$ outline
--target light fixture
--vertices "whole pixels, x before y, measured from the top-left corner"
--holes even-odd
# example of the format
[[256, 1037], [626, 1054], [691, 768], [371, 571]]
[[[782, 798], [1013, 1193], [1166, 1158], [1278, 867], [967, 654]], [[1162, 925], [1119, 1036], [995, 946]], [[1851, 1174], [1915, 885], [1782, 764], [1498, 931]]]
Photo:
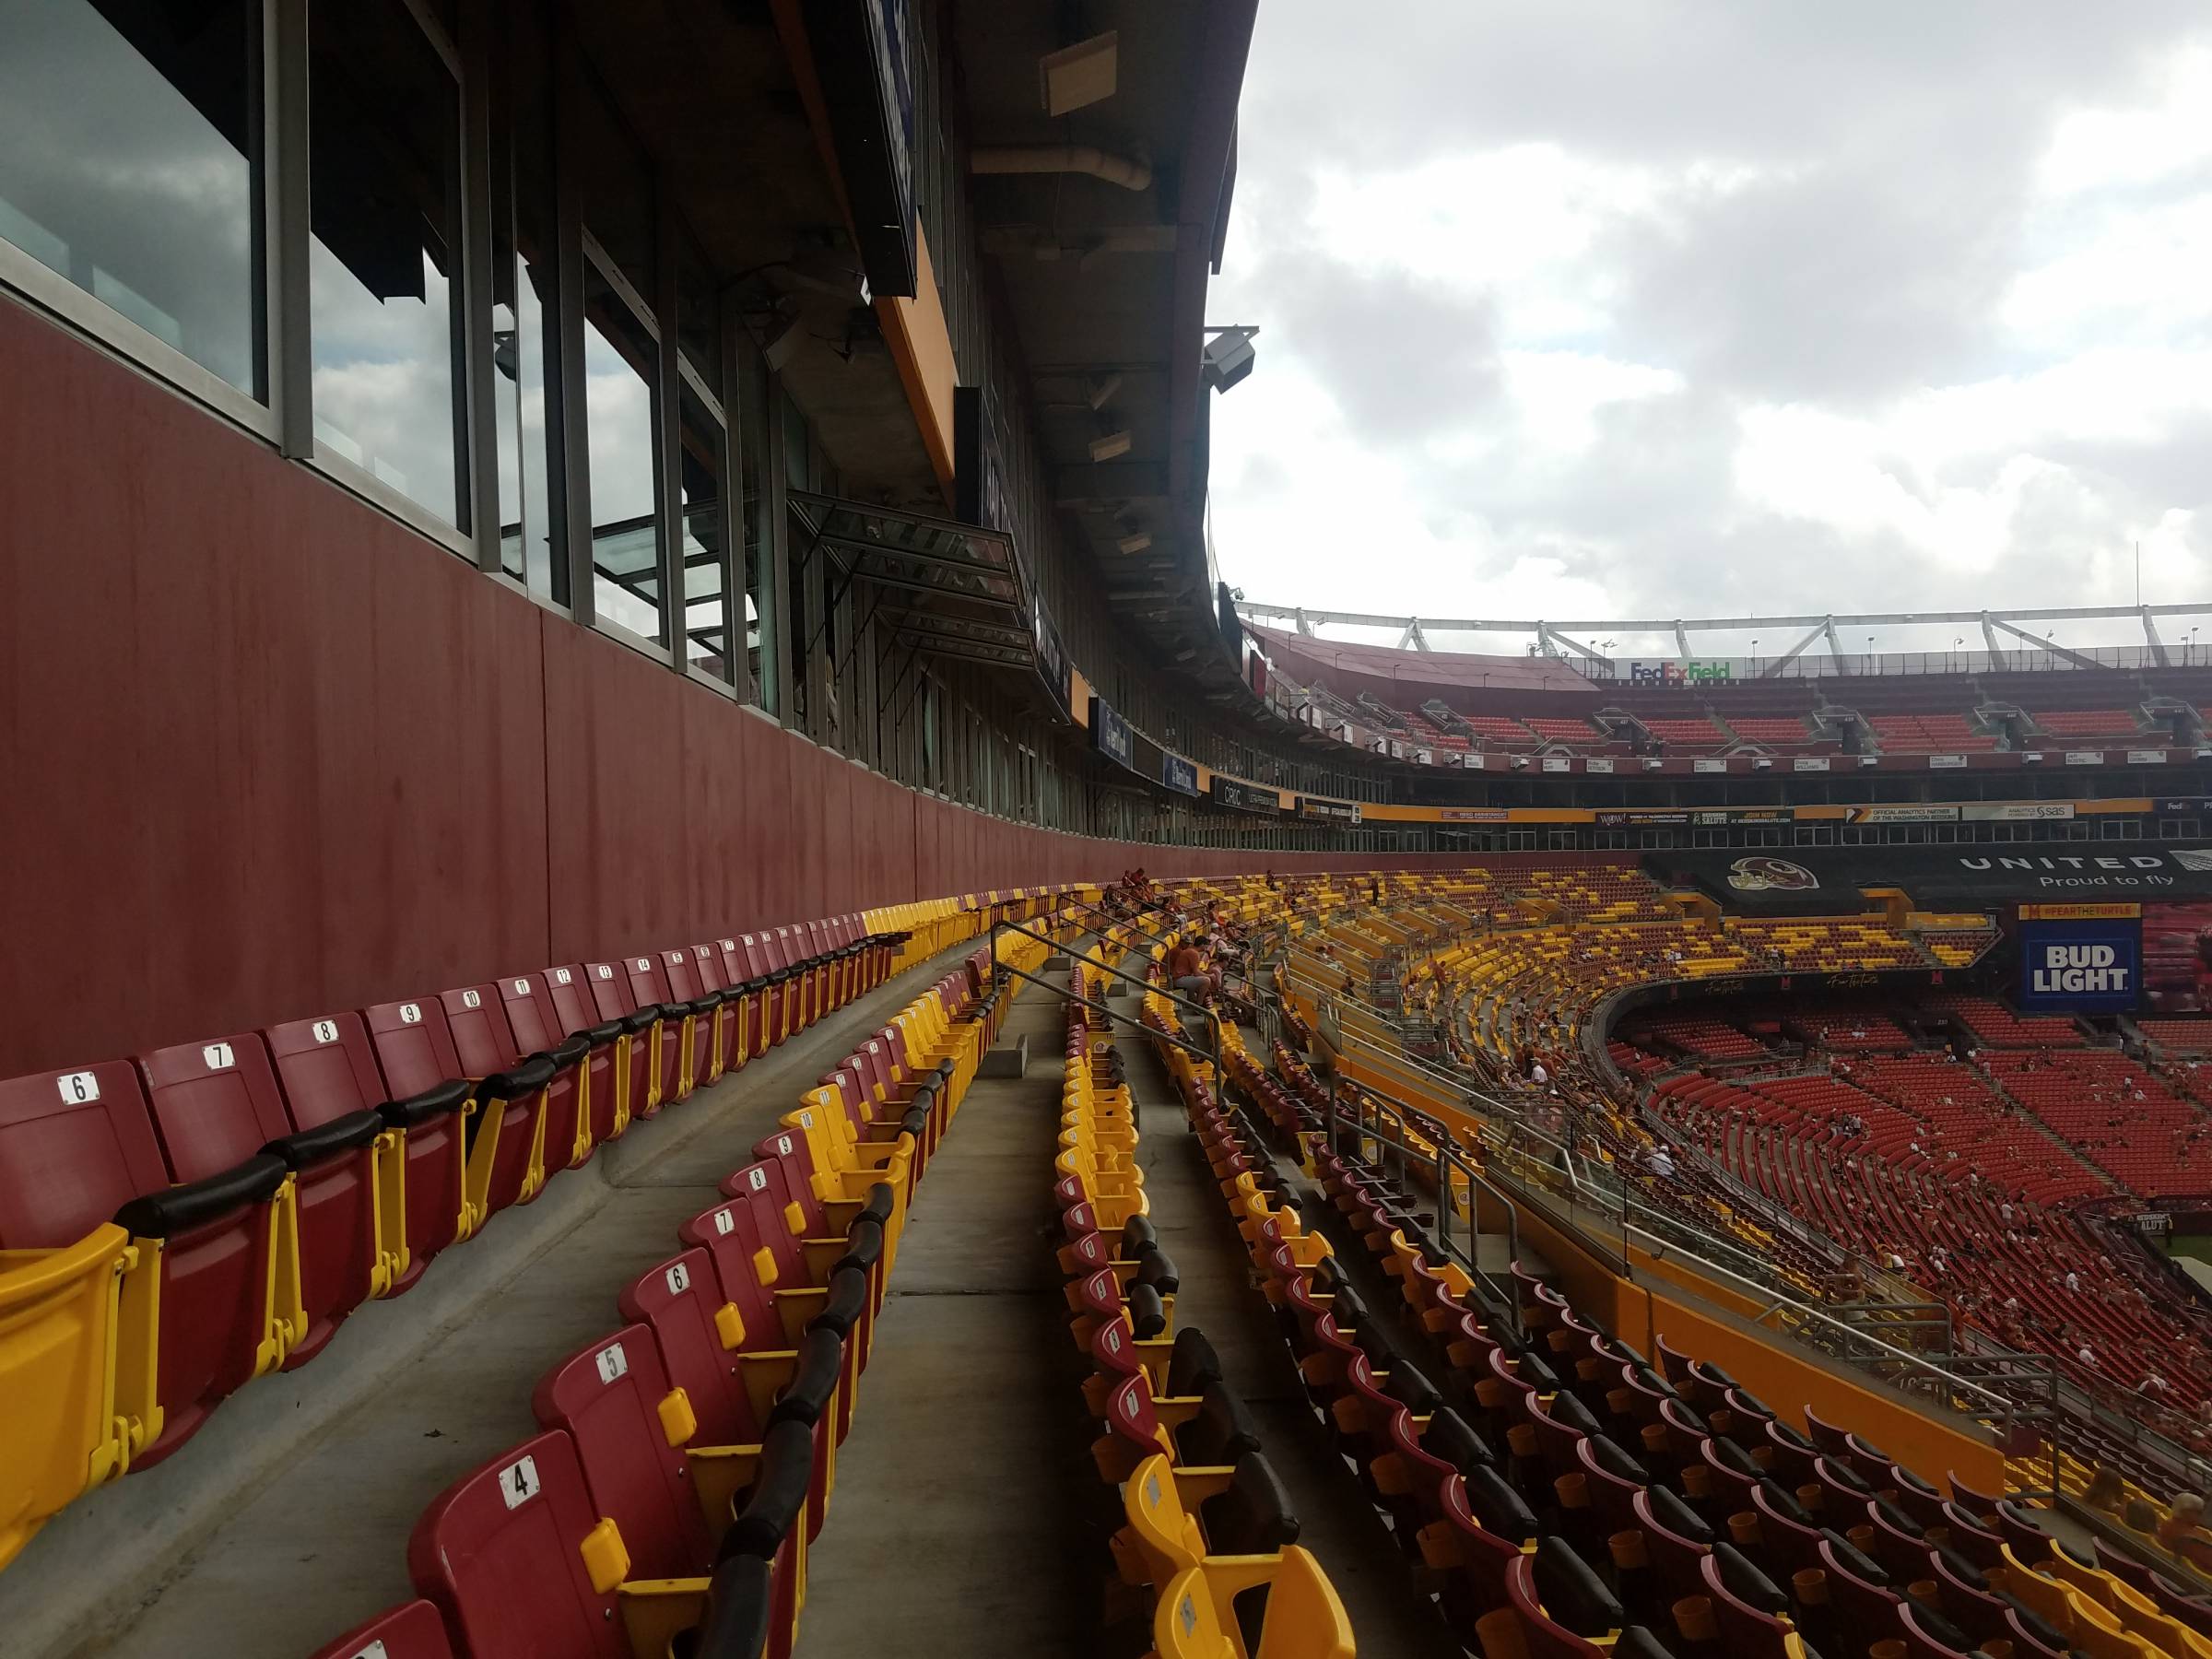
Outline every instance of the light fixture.
[[1121, 536], [1116, 544], [1120, 552], [1125, 555], [1134, 555], [1143, 552], [1152, 546], [1152, 538], [1148, 532], [1136, 531]]
[[1771, 770], [1773, 764], [1771, 758], [1760, 757], [1754, 759], [1754, 768], [1758, 771]]
[[1252, 340], [1259, 331], [1256, 325], [1209, 326], [1204, 348], [1203, 371], [1206, 385], [1218, 392], [1226, 392], [1249, 375], [1255, 364], [1256, 355]]
[[1128, 454], [1133, 445], [1131, 434], [1125, 429], [1117, 429], [1102, 433], [1090, 441], [1088, 446], [1089, 454], [1094, 463], [1103, 463]]
[[794, 318], [764, 348], [763, 357], [769, 369], [774, 372], [781, 372], [796, 354], [805, 338], [805, 332], [802, 320]]
[[1044, 55], [1040, 61], [1041, 100], [1048, 114], [1058, 116], [1113, 96], [1118, 85], [1118, 33], [1111, 30]]

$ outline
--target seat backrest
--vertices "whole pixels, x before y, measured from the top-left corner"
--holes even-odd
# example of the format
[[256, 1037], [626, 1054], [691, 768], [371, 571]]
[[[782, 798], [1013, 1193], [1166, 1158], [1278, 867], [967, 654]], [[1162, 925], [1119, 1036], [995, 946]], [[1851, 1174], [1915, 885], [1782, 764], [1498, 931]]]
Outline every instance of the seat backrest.
[[[716, 1545], [688, 1477], [687, 1459], [690, 1411], [675, 1397], [651, 1327], [639, 1323], [601, 1338], [547, 1371], [533, 1394], [533, 1410], [542, 1428], [565, 1430], [575, 1445], [595, 1513], [616, 1521], [630, 1559], [630, 1576], [648, 1579], [688, 1576], [703, 1572]], [[672, 1430], [683, 1436], [672, 1444]]]
[[704, 1250], [694, 1248], [648, 1269], [619, 1293], [618, 1308], [624, 1320], [651, 1325], [670, 1382], [688, 1395], [697, 1425], [695, 1444], [733, 1445], [758, 1443], [760, 1429], [737, 1371], [733, 1344], [725, 1342], [724, 1322], [717, 1319], [721, 1300], [712, 1263]]
[[465, 1476], [429, 1504], [417, 1524], [408, 1545], [409, 1571], [418, 1591], [438, 1605], [473, 1659], [627, 1659], [629, 1651], [612, 1585], [596, 1589], [580, 1547], [598, 1524], [573, 1444], [565, 1431], [544, 1431]]
[[798, 1204], [806, 1220], [806, 1236], [821, 1236], [826, 1221], [814, 1179], [815, 1171], [811, 1146], [803, 1133], [781, 1127], [757, 1144], [753, 1149], [755, 1158], [777, 1166], [771, 1180], [781, 1179], [785, 1186], [786, 1202]]
[[377, 1004], [365, 1010], [365, 1021], [382, 1071], [394, 1099], [406, 1099], [465, 1075], [442, 1005], [435, 999]]
[[560, 1035], [567, 1036], [603, 1023], [608, 1017], [598, 1012], [590, 989], [588, 971], [581, 962], [549, 967], [543, 975]]
[[453, 1653], [442, 1618], [434, 1604], [418, 1598], [390, 1609], [335, 1640], [312, 1655], [311, 1659], [453, 1659]]
[[747, 970], [747, 978], [763, 977], [772, 969], [781, 965], [771, 947], [771, 939], [764, 934], [743, 934], [737, 936], [737, 943]]
[[722, 1303], [734, 1310], [739, 1325], [723, 1332], [725, 1344], [734, 1335], [740, 1349], [781, 1348], [786, 1346], [773, 1298], [761, 1276], [764, 1267], [771, 1278], [780, 1276], [780, 1267], [761, 1238], [750, 1205], [729, 1199], [687, 1219], [677, 1229], [681, 1242], [707, 1253]]
[[464, 1076], [480, 1077], [504, 1070], [519, 1056], [497, 986], [487, 983], [444, 991], [439, 997]]
[[567, 1033], [560, 1030], [542, 973], [506, 976], [497, 982], [518, 1055], [539, 1053], [557, 1045]]
[[[744, 1212], [742, 1217], [734, 1216], [734, 1224], [749, 1228], [755, 1251], [765, 1248], [775, 1271], [773, 1282], [789, 1288], [806, 1281], [805, 1253], [800, 1241], [805, 1232], [793, 1233], [790, 1197], [781, 1164], [759, 1159], [726, 1177], [720, 1187], [735, 1211]], [[804, 1207], [797, 1218], [803, 1230]]]
[[65, 1248], [111, 1218], [131, 1198], [160, 1190], [170, 1180], [137, 1072], [128, 1061], [112, 1061], [80, 1069], [42, 1073], [0, 1081], [0, 1250], [40, 1250]]
[[617, 963], [593, 962], [584, 965], [594, 1006], [601, 1021], [617, 1018], [635, 1011], [639, 1005], [630, 997], [629, 979]]
[[314, 1128], [351, 1113], [372, 1109], [388, 1098], [361, 1018], [351, 1011], [272, 1026], [264, 1031], [294, 1129]]
[[715, 944], [724, 984], [733, 986], [740, 984], [756, 976], [756, 971], [751, 967], [744, 949], [735, 936], [719, 938]]
[[688, 947], [692, 960], [691, 970], [702, 991], [721, 991], [735, 982], [727, 977], [719, 953], [712, 944], [699, 944]]
[[194, 1182], [231, 1168], [258, 1153], [263, 1146], [292, 1133], [261, 1036], [253, 1032], [158, 1049], [137, 1060], [155, 1125], [173, 1179], [181, 1182]]
[[700, 994], [702, 989], [688, 948], [668, 948], [660, 953], [661, 971], [672, 994], [672, 1000], [686, 1002], [696, 1000]]
[[622, 965], [635, 1006], [641, 1008], [677, 1000], [671, 993], [659, 962], [653, 956], [634, 955], [623, 959]]

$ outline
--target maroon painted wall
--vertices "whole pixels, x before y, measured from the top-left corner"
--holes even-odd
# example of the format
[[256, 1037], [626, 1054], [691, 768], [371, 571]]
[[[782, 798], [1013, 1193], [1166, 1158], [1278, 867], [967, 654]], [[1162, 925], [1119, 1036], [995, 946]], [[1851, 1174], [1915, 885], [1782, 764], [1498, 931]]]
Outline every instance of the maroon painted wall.
[[1452, 858], [1267, 854], [1131, 847], [1006, 824], [892, 784], [528, 602], [300, 466], [15, 304], [0, 301], [0, 1077], [568, 961], [944, 893], [1111, 877], [1139, 862], [1159, 876], [1296, 867], [1450, 866]]

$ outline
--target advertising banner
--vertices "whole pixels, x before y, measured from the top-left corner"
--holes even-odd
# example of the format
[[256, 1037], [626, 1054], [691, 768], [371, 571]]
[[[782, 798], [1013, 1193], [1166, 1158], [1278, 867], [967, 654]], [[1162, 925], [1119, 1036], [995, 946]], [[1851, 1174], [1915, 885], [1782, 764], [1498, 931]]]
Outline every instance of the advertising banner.
[[1361, 820], [1361, 808], [1359, 803], [1335, 801], [1301, 795], [1298, 800], [1297, 816], [1302, 818], [1345, 824], [1359, 824]]
[[1094, 695], [1090, 706], [1090, 728], [1094, 745], [1099, 751], [1124, 767], [1132, 767], [1134, 755], [1134, 733], [1128, 724], [1101, 699]]
[[2112, 921], [2025, 921], [2019, 927], [2021, 966], [2018, 999], [2021, 1007], [2081, 1011], [2113, 1011], [2132, 1009], [2138, 1000], [2142, 933], [2137, 923]]
[[1162, 751], [1160, 780], [1166, 787], [1178, 793], [1195, 797], [1198, 794], [1196, 765], [1182, 756]]
[[1721, 850], [1647, 853], [1644, 864], [1664, 880], [1688, 882], [1719, 898], [1729, 909], [1774, 913], [1856, 911], [1862, 888], [1900, 887], [1924, 906], [1971, 909], [2023, 902], [2212, 899], [2212, 847], [2134, 843], [2125, 851], [2100, 851], [2091, 843], [2054, 843], [2046, 848], [1932, 847], [1796, 848], [1783, 855], [1744, 855]]
[[1210, 791], [1216, 804], [1227, 809], [1277, 816], [1281, 810], [1281, 797], [1279, 792], [1274, 789], [1253, 785], [1226, 778], [1217, 773], [1211, 779]]

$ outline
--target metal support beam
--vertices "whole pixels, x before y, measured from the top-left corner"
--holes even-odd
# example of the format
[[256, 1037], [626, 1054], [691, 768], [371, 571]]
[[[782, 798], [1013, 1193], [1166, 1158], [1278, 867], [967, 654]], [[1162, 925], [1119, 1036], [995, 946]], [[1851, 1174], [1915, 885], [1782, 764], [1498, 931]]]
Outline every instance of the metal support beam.
[[2159, 667], [2171, 666], [2168, 652], [2155, 628], [2150, 607], [2145, 606], [2141, 610], [2141, 621], [2146, 639]]
[[1295, 613], [1296, 628], [1298, 634], [1311, 638], [1313, 634], [1313, 629], [1303, 610], [1300, 609]]
[[1422, 630], [1419, 618], [1415, 617], [1409, 618], [1406, 629], [1401, 635], [1396, 648], [1400, 650], [1410, 649], [1420, 652], [1428, 652], [1430, 648]]
[[1555, 629], [1548, 630], [1550, 639], [1558, 644], [1563, 645], [1590, 662], [1601, 665], [1609, 665], [1609, 660], [1603, 653]]
[[2027, 641], [2037, 648], [2066, 660], [2078, 667], [2094, 670], [2102, 667], [2091, 658], [2058, 644], [2055, 641], [2036, 635], [2000, 617], [1991, 617], [1994, 627]]
[[1989, 613], [1985, 612], [1978, 618], [1987, 649], [1994, 660], [2000, 672], [2007, 667], [2004, 653], [1997, 639]]
[[1781, 669], [1825, 636], [1840, 656], [1840, 649], [1836, 648], [1832, 618], [1823, 618], [1821, 622], [1802, 637], [1787, 653], [1777, 657], [1767, 666], [1759, 671], [1758, 677], [1774, 677], [1779, 676]]
[[1841, 645], [1834, 623], [1834, 619], [1831, 616], [1823, 619], [1823, 630], [1833, 660], [1841, 672], [1850, 672], [1850, 661]]
[[1680, 657], [1685, 660], [1688, 659], [1691, 653], [1688, 632], [1682, 620], [1678, 618], [1672, 624]]

